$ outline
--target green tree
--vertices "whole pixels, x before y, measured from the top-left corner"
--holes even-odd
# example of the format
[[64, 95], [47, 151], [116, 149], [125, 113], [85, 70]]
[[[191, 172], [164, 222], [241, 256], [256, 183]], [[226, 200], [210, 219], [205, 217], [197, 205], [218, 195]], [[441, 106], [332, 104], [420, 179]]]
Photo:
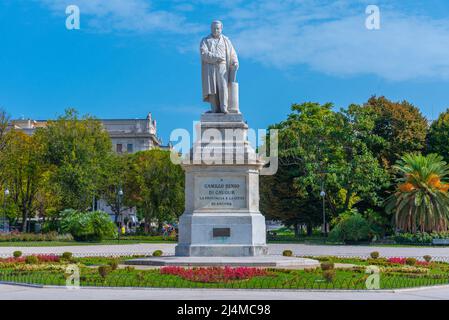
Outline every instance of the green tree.
[[43, 183], [43, 177], [47, 169], [44, 163], [44, 148], [39, 136], [29, 136], [21, 132], [12, 130], [8, 134], [9, 142], [4, 150], [5, 164], [3, 172], [6, 178], [6, 183], [10, 190], [10, 200], [20, 212], [22, 223], [22, 231], [28, 230], [28, 220], [39, 209], [37, 200], [39, 191]]
[[442, 156], [446, 162], [449, 162], [449, 108], [445, 112], [441, 113], [436, 121], [431, 124], [427, 139], [427, 147], [429, 153], [436, 153]]
[[[127, 154], [114, 154], [114, 153], [104, 158], [104, 169], [100, 177], [99, 192], [101, 198], [111, 209], [114, 214], [116, 223], [118, 223], [121, 212], [134, 206], [133, 202], [128, 200], [129, 193], [127, 189], [124, 185], [127, 179], [127, 176], [130, 172], [130, 163], [131, 156]], [[123, 192], [123, 197], [119, 200], [119, 189], [121, 188]], [[129, 181], [129, 184], [133, 185], [133, 181]]]
[[61, 200], [60, 208], [71, 208], [83, 211], [88, 209], [91, 205], [94, 197], [99, 195], [101, 177], [112, 152], [112, 145], [108, 134], [102, 126], [101, 122], [89, 116], [79, 117], [75, 110], [69, 108], [65, 114], [54, 121], [49, 122], [47, 128], [38, 130], [36, 134], [42, 135], [46, 147], [45, 156], [48, 164], [54, 167], [50, 180], [54, 194]]
[[173, 164], [170, 159], [170, 152], [158, 149], [140, 152], [130, 155], [130, 169], [125, 184], [126, 195], [125, 202], [130, 205], [136, 205], [138, 210], [143, 214], [147, 232], [151, 222], [156, 221], [160, 227], [164, 221], [174, 221], [184, 212], [184, 174], [182, 168], [178, 165]]
[[448, 229], [449, 214], [449, 183], [445, 182], [449, 175], [449, 167], [440, 155], [432, 154], [426, 156], [416, 153], [411, 153], [403, 156], [393, 168], [400, 174], [396, 191], [386, 202], [387, 210], [394, 211], [396, 225], [400, 230], [416, 233], [418, 230], [422, 232], [445, 231]]
[[0, 109], [0, 186], [2, 186], [2, 190], [4, 190], [4, 184], [6, 177], [4, 174], [5, 157], [5, 153], [4, 152], [7, 146], [8, 141], [8, 137], [7, 132], [9, 121], [9, 117], [6, 112], [2, 109]]
[[275, 175], [267, 176], [261, 176], [260, 189], [260, 204], [261, 210], [267, 219], [281, 220], [284, 224], [294, 227], [295, 235], [298, 238], [301, 225], [305, 225], [308, 236], [312, 234], [313, 227], [319, 225], [322, 221], [322, 212], [321, 201], [317, 192], [308, 188], [298, 188], [298, 184], [294, 182], [300, 174], [297, 166], [293, 164], [291, 165], [281, 165]]
[[261, 198], [262, 210], [269, 213], [270, 217], [277, 218], [293, 224], [308, 224], [309, 234], [312, 226], [320, 224], [322, 220], [320, 192], [324, 187], [326, 191], [327, 221], [338, 213], [348, 210], [357, 203], [363, 201], [372, 205], [380, 204], [381, 200], [376, 193], [388, 182], [388, 174], [379, 164], [367, 146], [366, 141], [380, 141], [380, 137], [372, 136], [371, 132], [374, 122], [370, 120], [369, 115], [363, 108], [354, 105], [340, 112], [334, 112], [331, 104], [304, 103], [300, 105], [292, 105], [292, 112], [286, 120], [271, 127], [279, 130], [279, 158], [280, 166], [277, 174], [272, 177], [261, 177]]
[[7, 142], [7, 131], [9, 123], [9, 117], [5, 110], [4, 110], [0, 108], [0, 154], [6, 148]]
[[351, 105], [348, 109], [335, 113], [335, 122], [330, 139], [335, 149], [335, 155], [332, 161], [329, 165], [329, 178], [339, 191], [340, 198], [341, 202], [336, 204], [340, 211], [349, 211], [355, 203], [365, 202], [365, 207], [380, 206], [383, 200], [380, 191], [389, 185], [389, 175], [387, 171], [379, 165], [379, 163], [367, 145], [383, 144], [383, 139], [375, 134], [373, 134], [374, 122], [372, 116], [364, 111], [359, 105]]
[[418, 108], [406, 101], [398, 102], [393, 102], [382, 96], [378, 97], [372, 96], [364, 106], [370, 112], [375, 116], [375, 125], [372, 133], [384, 139], [384, 143], [370, 145], [372, 153], [379, 155], [380, 159], [386, 167], [390, 167], [398, 159], [405, 153], [410, 152], [421, 151], [425, 146], [428, 124], [427, 120], [423, 116]]

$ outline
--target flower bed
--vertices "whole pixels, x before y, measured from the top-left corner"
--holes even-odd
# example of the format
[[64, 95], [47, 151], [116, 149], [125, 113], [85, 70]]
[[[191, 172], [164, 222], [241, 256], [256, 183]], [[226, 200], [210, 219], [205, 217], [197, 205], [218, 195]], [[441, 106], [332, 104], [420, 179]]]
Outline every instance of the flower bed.
[[[75, 258], [69, 261], [55, 256], [33, 256], [33, 259], [19, 258], [0, 259], [0, 281], [21, 283], [65, 286], [68, 273], [66, 269], [69, 263], [79, 265], [80, 286], [119, 287], [189, 288], [221, 288], [244, 289], [348, 289], [367, 290], [366, 281], [370, 275], [366, 273], [366, 267], [372, 264], [367, 259], [328, 257], [324, 258], [335, 263], [352, 263], [355, 267], [342, 269], [337, 268], [333, 270], [332, 278], [327, 276], [321, 268], [301, 270], [285, 269], [238, 267], [204, 267], [200, 268], [164, 267], [160, 269], [142, 270], [137, 270], [133, 267], [112, 269], [113, 264], [133, 257], [124, 258], [106, 257]], [[445, 262], [435, 261], [425, 266], [418, 266], [416, 259], [408, 261], [415, 265], [407, 265], [407, 261], [401, 258], [393, 258], [390, 263], [385, 257], [371, 260], [381, 260], [380, 273], [380, 289], [392, 289], [447, 284], [449, 280], [449, 264]]]
[[267, 276], [268, 272], [264, 269], [245, 267], [238, 267], [234, 268], [230, 267], [212, 267], [190, 268], [185, 268], [173, 266], [169, 266], [160, 268], [160, 273], [164, 275], [176, 275], [186, 280], [197, 282], [211, 283], [220, 282], [225, 282], [235, 280], [245, 280], [260, 276]]
[[[407, 262], [408, 258], [393, 257], [386, 260], [390, 263], [395, 264], [399, 264], [403, 265], [407, 264]], [[419, 266], [428, 266], [429, 264], [429, 262], [424, 261], [420, 261], [418, 260], [414, 262], [414, 263]]]
[[[56, 255], [50, 254], [42, 254], [38, 255], [32, 255], [35, 256], [38, 260], [38, 262], [46, 263], [53, 262], [58, 262], [60, 261], [60, 257]], [[21, 257], [1, 258], [0, 259], [0, 263], [25, 263], [26, 261], [26, 256], [21, 256]]]

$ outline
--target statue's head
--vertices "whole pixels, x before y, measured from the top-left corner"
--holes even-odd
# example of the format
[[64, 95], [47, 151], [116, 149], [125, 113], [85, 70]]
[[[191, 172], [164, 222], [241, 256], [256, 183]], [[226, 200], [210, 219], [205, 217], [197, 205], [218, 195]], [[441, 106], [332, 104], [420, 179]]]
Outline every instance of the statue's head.
[[219, 38], [222, 33], [223, 27], [223, 23], [221, 21], [217, 20], [215, 21], [213, 21], [211, 25], [211, 34], [214, 36], [212, 37]]

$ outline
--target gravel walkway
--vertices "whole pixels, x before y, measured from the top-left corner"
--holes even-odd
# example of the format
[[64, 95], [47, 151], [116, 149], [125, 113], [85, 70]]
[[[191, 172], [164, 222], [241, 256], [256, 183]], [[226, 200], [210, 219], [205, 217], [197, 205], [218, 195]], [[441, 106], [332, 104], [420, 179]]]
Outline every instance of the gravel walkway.
[[432, 288], [388, 291], [333, 291], [277, 290], [247, 290], [221, 289], [119, 289], [99, 288], [72, 290], [68, 290], [64, 288], [35, 288], [29, 287], [4, 285], [0, 284], [0, 300], [16, 300], [21, 299], [30, 300], [89, 300], [93, 299], [102, 300], [203, 300], [299, 300], [303, 299], [312, 300], [417, 300], [445, 300], [449, 299], [449, 286], [445, 286]]
[[[373, 251], [379, 251], [381, 256], [388, 257], [396, 256], [403, 257], [414, 257], [421, 258], [425, 255], [430, 255], [436, 259], [449, 261], [449, 247], [386, 247], [364, 246], [331, 246], [317, 245], [295, 244], [269, 244], [269, 250], [270, 254], [282, 254], [282, 251], [288, 249], [293, 251], [295, 255], [310, 256], [328, 255], [354, 257], [366, 257]], [[70, 251], [76, 256], [112, 256], [135, 255], [146, 255], [150, 254], [155, 250], [162, 250], [165, 255], [174, 255], [175, 244], [168, 244], [164, 243], [158, 244], [150, 243], [145, 244], [117, 245], [68, 246], [62, 247], [0, 247], [0, 257], [6, 257], [11, 256], [14, 251], [18, 250], [22, 251], [25, 255], [34, 254], [60, 254], [66, 251]]]

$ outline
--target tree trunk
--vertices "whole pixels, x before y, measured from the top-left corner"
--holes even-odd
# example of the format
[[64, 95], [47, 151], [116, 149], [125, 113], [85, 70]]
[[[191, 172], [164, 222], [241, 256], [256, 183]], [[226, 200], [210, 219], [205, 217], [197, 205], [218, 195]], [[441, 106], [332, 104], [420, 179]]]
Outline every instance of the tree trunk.
[[299, 223], [295, 223], [294, 226], [294, 232], [295, 238], [299, 238]]
[[27, 232], [28, 222], [28, 214], [27, 209], [23, 209], [22, 212], [22, 232], [26, 233]]
[[311, 223], [308, 223], [306, 224], [307, 236], [312, 236], [313, 232], [313, 227]]

